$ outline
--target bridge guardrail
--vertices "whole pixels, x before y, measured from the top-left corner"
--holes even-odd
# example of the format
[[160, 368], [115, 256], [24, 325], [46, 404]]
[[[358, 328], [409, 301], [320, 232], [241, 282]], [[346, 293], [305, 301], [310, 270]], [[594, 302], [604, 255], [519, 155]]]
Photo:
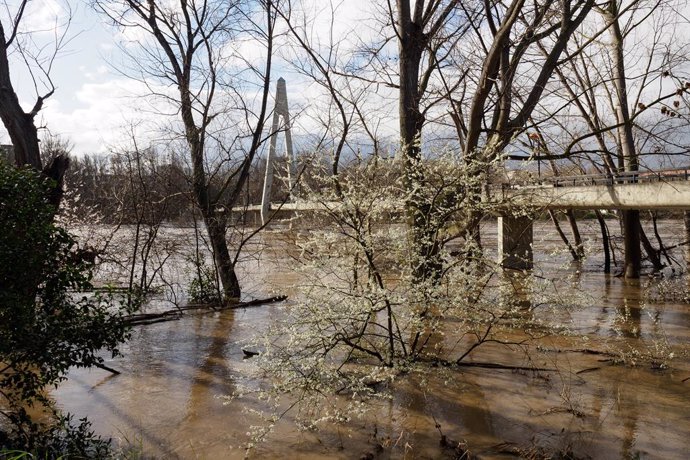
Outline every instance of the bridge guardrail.
[[528, 181], [513, 183], [490, 184], [489, 188], [493, 190], [501, 188], [501, 190], [512, 189], [543, 187], [560, 187], [575, 186], [610, 185], [640, 183], [649, 183], [667, 181], [685, 181], [690, 180], [690, 167], [686, 168], [654, 171], [630, 171], [618, 173], [614, 175], [602, 174], [593, 175], [561, 176], [544, 177], [533, 181]]

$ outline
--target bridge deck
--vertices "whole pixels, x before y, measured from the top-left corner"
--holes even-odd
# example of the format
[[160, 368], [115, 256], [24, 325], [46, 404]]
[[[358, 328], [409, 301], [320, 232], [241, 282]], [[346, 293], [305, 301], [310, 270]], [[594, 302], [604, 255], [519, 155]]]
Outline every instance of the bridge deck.
[[[626, 172], [615, 176], [605, 175], [586, 175], [566, 177], [560, 176], [545, 178], [530, 182], [498, 184], [491, 184], [486, 187], [484, 199], [494, 202], [547, 209], [627, 209], [680, 210], [690, 209], [690, 168], [669, 170], [636, 172]], [[279, 209], [285, 212], [314, 211], [323, 210], [327, 207], [335, 207], [336, 203], [324, 204], [305, 201], [272, 204], [271, 209]], [[261, 212], [261, 205], [252, 205], [245, 208], [237, 208], [238, 211]]]
[[490, 186], [487, 191], [488, 199], [548, 209], [674, 209], [680, 210], [690, 209], [690, 169], [676, 169], [670, 170], [635, 172], [626, 172], [615, 176], [605, 175], [588, 175], [568, 177], [553, 177], [530, 183], [518, 184], [503, 184], [499, 186]]

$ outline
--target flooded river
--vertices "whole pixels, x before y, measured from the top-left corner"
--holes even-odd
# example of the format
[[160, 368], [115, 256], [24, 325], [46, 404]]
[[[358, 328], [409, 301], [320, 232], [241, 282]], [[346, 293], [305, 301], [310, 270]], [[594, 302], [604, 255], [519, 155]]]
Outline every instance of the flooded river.
[[[572, 454], [576, 458], [641, 458], [690, 459], [690, 357], [686, 351], [690, 340], [690, 304], [669, 293], [671, 286], [686, 288], [684, 277], [667, 284], [647, 278], [635, 283], [601, 273], [602, 260], [595, 222], [582, 225], [590, 256], [583, 264], [568, 264], [568, 256], [550, 223], [543, 222], [535, 230], [536, 270], [573, 276], [581, 288], [597, 300], [570, 316], [578, 337], [551, 336], [530, 345], [529, 362], [521, 355], [491, 345], [479, 350], [474, 360], [555, 369], [559, 372], [471, 368], [401, 377], [391, 386], [391, 398], [374, 402], [374, 409], [342, 426], [324, 426], [320, 431], [300, 432], [291, 424], [290, 414], [278, 422], [266, 441], [247, 453], [250, 458], [456, 458], [458, 444], [481, 458], [547, 458], [548, 453]], [[261, 408], [261, 401], [245, 398], [229, 402], [220, 397], [258, 380], [252, 359], [243, 359], [243, 344], [263, 326], [279, 317], [279, 304], [241, 310], [186, 316], [180, 320], [135, 328], [132, 340], [121, 349], [125, 356], [106, 362], [123, 373], [115, 376], [101, 370], [75, 370], [54, 395], [60, 407], [80, 417], [88, 415], [98, 433], [142, 448], [145, 455], [157, 458], [243, 459], [250, 426], [261, 422], [248, 408]], [[263, 236], [268, 245], [261, 258], [244, 266], [244, 283], [250, 296], [265, 297], [277, 293], [299, 296], [294, 287], [299, 281], [278, 230]], [[667, 244], [680, 241], [682, 223], [666, 222], [660, 228]], [[495, 228], [487, 224], [484, 239], [486, 247], [495, 247]], [[627, 363], [617, 362], [625, 354]], [[682, 260], [681, 249], [674, 255]]]

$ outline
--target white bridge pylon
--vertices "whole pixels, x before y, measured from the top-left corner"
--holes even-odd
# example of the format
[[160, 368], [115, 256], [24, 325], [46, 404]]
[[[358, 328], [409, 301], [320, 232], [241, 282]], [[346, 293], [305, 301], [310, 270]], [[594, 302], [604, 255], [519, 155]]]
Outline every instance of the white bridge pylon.
[[270, 143], [266, 166], [262, 197], [261, 212], [262, 223], [265, 224], [268, 220], [271, 206], [271, 193], [274, 175], [274, 164], [276, 152], [277, 138], [280, 131], [283, 131], [285, 136], [285, 152], [287, 163], [287, 170], [288, 190], [292, 191], [292, 170], [294, 161], [294, 157], [287, 96], [285, 80], [282, 77], [278, 79], [272, 125], [270, 133]]

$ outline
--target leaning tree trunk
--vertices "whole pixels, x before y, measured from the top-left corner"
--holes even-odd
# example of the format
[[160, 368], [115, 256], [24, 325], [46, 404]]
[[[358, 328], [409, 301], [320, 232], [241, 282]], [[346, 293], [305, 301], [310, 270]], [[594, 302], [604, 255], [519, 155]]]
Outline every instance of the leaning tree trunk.
[[610, 245], [608, 229], [604, 218], [602, 214], [599, 210], [596, 210], [595, 213], [600, 226], [604, 255], [604, 273], [609, 274], [611, 271], [611, 262]]
[[235, 270], [235, 266], [229, 252], [226, 237], [226, 218], [222, 213], [215, 209], [215, 202], [210, 199], [207, 180], [205, 176], [201, 146], [193, 141], [189, 144], [194, 145], [192, 149], [193, 167], [193, 186], [198, 206], [199, 206], [208, 235], [212, 250], [216, 269], [222, 288], [224, 300], [239, 300], [241, 293], [239, 282]]
[[15, 163], [19, 166], [30, 165], [38, 171], [42, 170], [37, 129], [34, 122], [34, 118], [42, 106], [43, 98], [39, 97], [36, 104], [30, 113], [26, 113], [21, 106], [11, 80], [8, 56], [8, 48], [10, 44], [6, 41], [4, 28], [0, 22], [0, 118], [8, 133], [14, 148]]
[[654, 248], [652, 244], [649, 240], [641, 225], [640, 226], [640, 240], [647, 254], [649, 259], [653, 266], [655, 271], [663, 270], [664, 265], [661, 259], [661, 251]]
[[[574, 260], [579, 261], [584, 258], [584, 247], [574, 211], [571, 209], [567, 209], [565, 213], [572, 232], [574, 243], [574, 247], [570, 242], [560, 227], [560, 225], [553, 211], [548, 211], [562, 239], [568, 248]], [[554, 160], [549, 160], [550, 167], [554, 175], [555, 176], [559, 176], [560, 172]], [[543, 137], [540, 137], [543, 143]]]
[[685, 259], [687, 267], [690, 267], [690, 210], [683, 211], [683, 217], [685, 233]]
[[57, 212], [63, 194], [62, 187], [64, 176], [69, 166], [69, 158], [65, 155], [60, 155], [52, 159], [50, 163], [44, 168], [41, 160], [38, 133], [35, 123], [35, 117], [42, 108], [44, 100], [51, 95], [52, 91], [45, 95], [39, 96], [30, 112], [26, 113], [21, 106], [11, 79], [8, 57], [8, 49], [10, 45], [7, 41], [2, 23], [0, 21], [0, 119], [8, 133], [13, 146], [14, 160], [18, 167], [28, 165], [41, 172], [44, 177], [54, 181], [48, 191], [48, 199]]
[[577, 260], [582, 260], [585, 255], [584, 247], [579, 229], [575, 215], [572, 209], [568, 209], [565, 213], [571, 228], [572, 233], [574, 242], [575, 251], [577, 255]]
[[552, 221], [557, 232], [568, 249], [574, 261], [577, 261], [581, 259], [574, 247], [572, 245], [563, 231], [556, 215], [553, 210], [548, 210], [548, 213]]
[[188, 74], [179, 79], [186, 83], [179, 87], [181, 106], [181, 116], [184, 124], [186, 141], [190, 149], [190, 154], [192, 161], [192, 186], [196, 202], [200, 209], [209, 238], [213, 254], [216, 270], [222, 286], [224, 300], [239, 300], [241, 292], [238, 279], [235, 272], [235, 266], [230, 256], [226, 238], [226, 224], [227, 220], [224, 210], [217, 210], [217, 199], [212, 199], [207, 175], [205, 170], [204, 153], [204, 145], [205, 137], [203, 131], [197, 127], [194, 119], [191, 98], [191, 92], [188, 85]]

